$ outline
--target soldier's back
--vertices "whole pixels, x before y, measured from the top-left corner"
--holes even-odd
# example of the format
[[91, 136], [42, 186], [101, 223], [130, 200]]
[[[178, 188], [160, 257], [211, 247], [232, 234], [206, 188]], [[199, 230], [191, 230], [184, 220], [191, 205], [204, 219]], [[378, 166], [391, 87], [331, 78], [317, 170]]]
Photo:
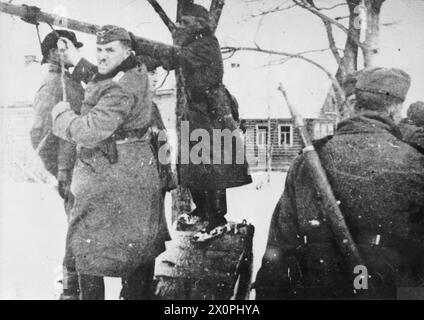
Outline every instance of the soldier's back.
[[[396, 298], [396, 287], [405, 285], [413, 287], [420, 283], [416, 275], [424, 264], [421, 253], [424, 236], [424, 156], [415, 149], [401, 140], [394, 127], [383, 121], [375, 121], [371, 118], [364, 121], [358, 118], [341, 123], [336, 135], [332, 139], [316, 145], [320, 158], [349, 229], [372, 277], [370, 281], [378, 290], [379, 298]], [[302, 294], [299, 287], [297, 297], [305, 298], [355, 298], [353, 288], [354, 270], [348, 270], [334, 240], [334, 236], [320, 204], [319, 196], [311, 185], [308, 165], [305, 160], [305, 156], [301, 155], [295, 162], [288, 177], [288, 185], [294, 187], [296, 211], [297, 234], [302, 238], [303, 245], [298, 254], [303, 257], [300, 263], [307, 283], [307, 292]]]

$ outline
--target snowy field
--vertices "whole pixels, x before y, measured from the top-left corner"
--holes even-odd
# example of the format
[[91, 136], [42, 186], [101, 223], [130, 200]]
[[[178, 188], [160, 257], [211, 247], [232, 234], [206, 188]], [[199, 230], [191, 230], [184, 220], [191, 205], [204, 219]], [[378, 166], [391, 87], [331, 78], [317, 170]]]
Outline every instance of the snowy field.
[[[64, 254], [64, 240], [66, 232], [66, 218], [61, 200], [53, 188], [45, 185], [26, 183], [9, 183], [0, 180], [0, 299], [35, 299], [46, 300], [57, 299], [58, 291], [55, 287], [55, 279], [60, 275], [62, 259]], [[255, 275], [260, 265], [266, 243], [270, 219], [276, 204], [283, 191], [285, 174], [273, 172], [269, 177], [267, 173], [258, 173], [253, 175], [254, 183], [244, 187], [228, 190], [228, 219], [237, 222], [241, 222], [245, 219], [255, 226], [254, 255], [254, 269]], [[120, 286], [120, 279], [106, 279], [106, 299], [118, 299]], [[166, 202], [169, 217], [171, 204], [169, 196]]]

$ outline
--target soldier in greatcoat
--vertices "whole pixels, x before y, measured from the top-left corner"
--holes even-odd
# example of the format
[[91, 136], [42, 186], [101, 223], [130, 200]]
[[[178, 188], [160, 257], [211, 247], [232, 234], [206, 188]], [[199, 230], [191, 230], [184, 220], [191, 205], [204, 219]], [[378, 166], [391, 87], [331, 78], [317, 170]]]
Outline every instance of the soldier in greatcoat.
[[[350, 231], [365, 265], [356, 270], [348, 270], [346, 257], [341, 254], [319, 195], [313, 186], [309, 166], [303, 154], [296, 158], [288, 173], [285, 189], [272, 217], [267, 247], [256, 281], [257, 299], [338, 299], [363, 298], [394, 299], [398, 297], [402, 289], [422, 286], [424, 259], [424, 156], [404, 141], [398, 127], [402, 105], [410, 85], [410, 76], [401, 70], [395, 69], [374, 68], [363, 72], [355, 86], [356, 105], [354, 116], [340, 122], [334, 137], [328, 137], [314, 144]], [[360, 284], [367, 280], [367, 291]], [[355, 277], [362, 277], [358, 282]]]
[[131, 38], [126, 30], [115, 26], [104, 26], [97, 36], [97, 69], [94, 76], [88, 84], [80, 115], [74, 113], [67, 103], [59, 103], [52, 112], [54, 134], [78, 145], [78, 158], [73, 177], [71, 188], [75, 201], [71, 214], [71, 220], [67, 238], [72, 251], [76, 258], [76, 265], [80, 278], [81, 299], [104, 299], [104, 285], [102, 277], [121, 277], [124, 281], [123, 299], [149, 299], [153, 276], [154, 258], [164, 250], [166, 223], [161, 205], [162, 195], [156, 160], [150, 141], [150, 128], [152, 109], [151, 95], [147, 71], [144, 65], [140, 65], [131, 51]]

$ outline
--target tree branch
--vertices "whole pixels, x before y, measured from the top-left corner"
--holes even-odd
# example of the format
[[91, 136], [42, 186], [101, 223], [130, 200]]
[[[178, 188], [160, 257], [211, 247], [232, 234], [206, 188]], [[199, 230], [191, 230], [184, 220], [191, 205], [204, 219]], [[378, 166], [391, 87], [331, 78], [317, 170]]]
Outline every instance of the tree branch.
[[317, 7], [318, 10], [330, 10], [334, 9], [338, 7], [344, 6], [348, 5], [345, 3], [340, 3], [333, 6], [329, 7], [319, 7], [319, 8]]
[[326, 29], [327, 37], [328, 37], [329, 45], [331, 51], [333, 55], [336, 60], [337, 64], [340, 65], [342, 59], [338, 50], [336, 44], [334, 37], [331, 23], [327, 21], [323, 20], [324, 25]]
[[[259, 67], [259, 68], [273, 66], [280, 65], [285, 63], [292, 59], [292, 57], [286, 57], [284, 58], [271, 61], [268, 63]], [[304, 51], [296, 53], [298, 55], [302, 55], [316, 53], [321, 53], [330, 50], [329, 48], [326, 48], [322, 49], [317, 49]], [[340, 50], [342, 49], [338, 49], [336, 50]]]
[[320, 64], [313, 60], [303, 56], [300, 54], [294, 54], [276, 51], [257, 48], [247, 47], [223, 47], [221, 49], [223, 53], [230, 53], [238, 51], [243, 51], [258, 52], [267, 54], [276, 55], [298, 59], [302, 60], [311, 64], [323, 71], [328, 77], [332, 82], [334, 86], [338, 92], [341, 100], [339, 105], [344, 105], [346, 99], [344, 91], [341, 86], [337, 79], [324, 67]]
[[254, 18], [259, 17], [270, 14], [278, 12], [280, 12], [288, 10], [294, 7], [296, 7], [296, 4], [288, 6], [287, 7], [277, 6], [275, 8], [267, 10], [257, 14], [251, 15], [250, 18]]
[[209, 12], [210, 14], [211, 29], [213, 33], [215, 33], [221, 16], [223, 8], [225, 4], [225, 0], [212, 0]]
[[160, 17], [171, 33], [172, 33], [176, 30], [176, 26], [172, 20], [168, 17], [166, 13], [161, 6], [156, 0], [147, 0], [156, 12]]
[[358, 37], [350, 32], [350, 30], [334, 19], [333, 19], [322, 13], [317, 9], [311, 5], [307, 5], [298, 1], [299, 0], [292, 0], [294, 3], [316, 15], [324, 21], [324, 20], [336, 26], [346, 33], [348, 37], [350, 37], [365, 53], [367, 49], [367, 48], [365, 44], [362, 43]]

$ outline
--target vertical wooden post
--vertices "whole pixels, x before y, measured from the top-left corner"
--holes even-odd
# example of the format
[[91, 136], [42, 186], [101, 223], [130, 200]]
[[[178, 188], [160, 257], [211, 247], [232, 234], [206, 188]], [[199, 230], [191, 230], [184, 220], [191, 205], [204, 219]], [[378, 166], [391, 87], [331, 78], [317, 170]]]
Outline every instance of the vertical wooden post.
[[[185, 110], [187, 109], [187, 98], [185, 86], [185, 79], [182, 72], [182, 68], [180, 67], [175, 71], [176, 85], [176, 96], [177, 100], [176, 109], [176, 127], [178, 139], [177, 141], [178, 145], [177, 149], [178, 153], [177, 158], [179, 163], [181, 163], [181, 124]], [[185, 212], [189, 212], [191, 209], [191, 196], [189, 190], [179, 185], [177, 189], [172, 192], [172, 223], [174, 223], [178, 217], [180, 215]], [[182, 15], [183, 6], [188, 2], [192, 3], [192, 0], [178, 0], [177, 11], [177, 23], [179, 22]], [[176, 29], [172, 34], [174, 44], [179, 45]], [[178, 171], [178, 177], [180, 181], [179, 173]]]

